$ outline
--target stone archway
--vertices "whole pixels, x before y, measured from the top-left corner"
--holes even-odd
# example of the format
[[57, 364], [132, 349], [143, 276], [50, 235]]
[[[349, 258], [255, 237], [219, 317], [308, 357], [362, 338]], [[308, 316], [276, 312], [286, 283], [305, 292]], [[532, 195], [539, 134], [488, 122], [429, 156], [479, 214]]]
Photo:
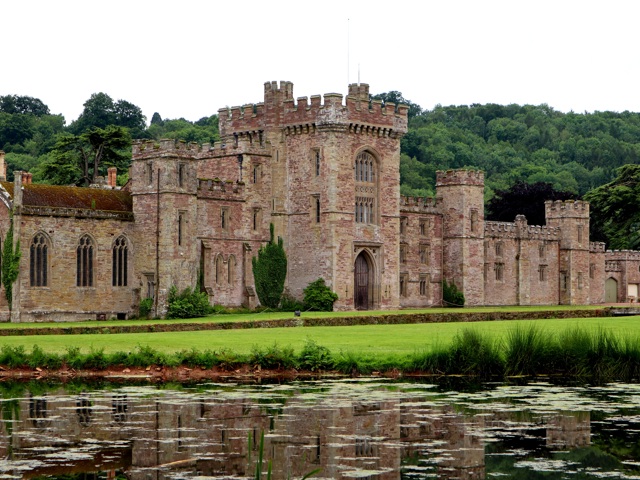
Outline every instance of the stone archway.
[[618, 283], [616, 279], [612, 278], [608, 278], [605, 283], [605, 303], [618, 303]]
[[369, 256], [363, 250], [356, 258], [354, 272], [354, 308], [357, 310], [367, 310], [373, 308], [374, 301], [373, 300], [373, 267]]

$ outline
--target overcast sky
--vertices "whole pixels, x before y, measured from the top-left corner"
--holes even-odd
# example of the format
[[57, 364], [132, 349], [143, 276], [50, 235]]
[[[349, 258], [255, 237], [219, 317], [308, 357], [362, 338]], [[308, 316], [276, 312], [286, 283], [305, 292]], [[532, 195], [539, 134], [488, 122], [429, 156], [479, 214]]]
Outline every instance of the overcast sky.
[[482, 103], [548, 104], [559, 111], [640, 111], [640, 2], [633, 0], [535, 0], [460, 0], [276, 1], [119, 0], [99, 1], [43, 0], [1, 0], [0, 5], [0, 95], [15, 94], [40, 98], [55, 113], [62, 113], [68, 123], [77, 118], [90, 94], [103, 91], [115, 99], [128, 100], [141, 108], [149, 121], [155, 111], [165, 118], [185, 118], [192, 121], [216, 113], [220, 107], [262, 102], [264, 81], [285, 80], [294, 82], [294, 98], [332, 92], [346, 94], [348, 83], [367, 82], [374, 94], [398, 89], [405, 97], [427, 109], [439, 105]]

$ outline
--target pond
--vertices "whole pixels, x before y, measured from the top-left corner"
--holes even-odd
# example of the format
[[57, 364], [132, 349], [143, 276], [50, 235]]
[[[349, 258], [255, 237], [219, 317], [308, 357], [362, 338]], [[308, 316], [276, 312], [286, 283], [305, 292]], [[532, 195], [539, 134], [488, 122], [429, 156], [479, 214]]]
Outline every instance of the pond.
[[262, 451], [266, 479], [267, 462], [271, 462], [274, 479], [299, 479], [309, 472], [320, 469], [312, 478], [335, 479], [482, 479], [486, 478], [549, 479], [603, 479], [640, 478], [640, 384], [562, 385], [542, 382], [459, 385], [363, 378], [246, 385], [241, 384], [155, 385], [109, 384], [97, 386], [78, 385], [0, 384], [2, 414], [0, 478], [51, 478], [204, 479], [255, 478], [256, 464]]

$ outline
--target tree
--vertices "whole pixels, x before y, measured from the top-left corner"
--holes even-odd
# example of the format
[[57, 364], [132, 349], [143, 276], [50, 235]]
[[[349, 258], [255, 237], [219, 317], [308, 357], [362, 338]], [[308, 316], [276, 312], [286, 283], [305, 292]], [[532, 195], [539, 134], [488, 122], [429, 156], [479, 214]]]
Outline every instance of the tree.
[[35, 119], [32, 115], [18, 114], [14, 114], [0, 113], [0, 148], [6, 151], [10, 151], [12, 146], [19, 145], [23, 143], [33, 136], [34, 130]]
[[283, 240], [279, 237], [276, 243], [274, 240], [274, 227], [272, 223], [270, 226], [270, 240], [267, 244], [262, 246], [258, 252], [258, 256], [252, 258], [252, 266], [256, 290], [259, 299], [262, 305], [271, 308], [277, 308], [281, 299], [283, 293], [287, 269], [287, 260], [283, 245]]
[[539, 182], [532, 184], [518, 181], [508, 189], [495, 191], [495, 195], [486, 205], [487, 212], [486, 219], [494, 221], [513, 222], [518, 214], [524, 215], [530, 225], [546, 225], [544, 202], [548, 200], [564, 200], [575, 199], [576, 195], [572, 192], [558, 191], [550, 183]]
[[48, 106], [43, 103], [40, 99], [28, 96], [8, 95], [4, 96], [0, 96], [0, 112], [11, 114], [28, 114], [38, 116], [51, 115]]
[[92, 94], [89, 100], [84, 103], [84, 108], [78, 119], [73, 122], [69, 128], [72, 133], [79, 135], [87, 131], [95, 128], [104, 129], [111, 125], [114, 125], [127, 128], [134, 137], [138, 138], [142, 136], [146, 128], [146, 120], [140, 108], [133, 104], [125, 100], [119, 100], [116, 102], [107, 94], [101, 92]]
[[79, 135], [65, 134], [60, 135], [51, 154], [51, 159], [40, 165], [37, 173], [40, 178], [53, 184], [66, 185], [70, 184], [87, 186], [96, 182], [98, 175], [106, 175], [106, 166], [115, 166], [123, 170], [130, 162], [130, 154], [128, 150], [131, 145], [131, 138], [127, 130], [122, 127], [111, 125], [104, 129], [94, 128]]
[[162, 126], [163, 124], [164, 123], [162, 118], [158, 112], [154, 112], [153, 116], [152, 116], [150, 124], [153, 125], [157, 125], [155, 124]]
[[407, 114], [409, 119], [414, 117], [418, 115], [423, 111], [420, 105], [414, 103], [409, 100], [404, 98], [401, 92], [397, 91], [388, 92], [372, 95], [371, 99], [381, 100], [385, 103], [389, 102], [397, 105], [402, 104], [408, 105], [409, 109]]
[[590, 230], [591, 240], [605, 242], [610, 249], [640, 249], [640, 211], [637, 206], [640, 201], [640, 165], [626, 165], [616, 170], [617, 176], [613, 181], [592, 190], [585, 195], [584, 199], [590, 203]]

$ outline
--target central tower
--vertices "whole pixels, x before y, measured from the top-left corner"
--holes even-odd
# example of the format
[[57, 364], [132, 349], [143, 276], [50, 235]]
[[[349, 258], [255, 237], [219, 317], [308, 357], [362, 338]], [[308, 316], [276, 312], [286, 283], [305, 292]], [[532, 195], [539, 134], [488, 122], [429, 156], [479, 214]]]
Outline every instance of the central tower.
[[340, 296], [333, 308], [346, 309], [398, 308], [399, 278], [399, 179], [400, 139], [407, 130], [407, 106], [370, 101], [368, 84], [351, 84], [347, 98], [335, 93], [294, 99], [292, 82], [266, 82], [263, 103], [219, 110], [220, 132], [224, 142], [237, 142], [242, 136], [266, 143], [271, 149], [271, 197], [270, 222], [274, 224], [276, 236], [282, 236], [288, 259], [287, 287], [289, 294], [301, 299], [303, 288], [320, 276]]

